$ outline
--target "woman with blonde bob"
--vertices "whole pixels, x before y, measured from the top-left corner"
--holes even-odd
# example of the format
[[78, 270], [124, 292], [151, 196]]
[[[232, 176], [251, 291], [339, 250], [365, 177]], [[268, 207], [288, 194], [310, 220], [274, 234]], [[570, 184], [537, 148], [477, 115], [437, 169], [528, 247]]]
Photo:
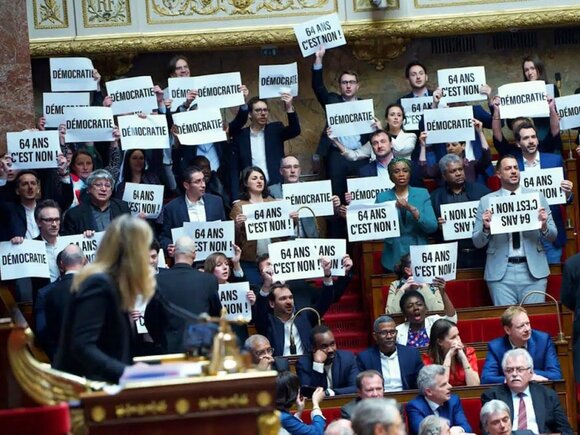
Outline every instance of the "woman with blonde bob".
[[149, 249], [152, 239], [152, 233], [149, 226], [144, 220], [125, 214], [113, 220], [108, 227], [97, 251], [95, 262], [82, 269], [74, 278], [71, 290], [72, 296], [65, 315], [60, 343], [55, 360], [55, 368], [94, 380], [118, 383], [126, 367], [132, 363], [132, 332], [130, 313], [134, 306], [137, 296], [142, 295], [147, 301], [153, 296], [155, 289], [153, 270], [149, 264]]

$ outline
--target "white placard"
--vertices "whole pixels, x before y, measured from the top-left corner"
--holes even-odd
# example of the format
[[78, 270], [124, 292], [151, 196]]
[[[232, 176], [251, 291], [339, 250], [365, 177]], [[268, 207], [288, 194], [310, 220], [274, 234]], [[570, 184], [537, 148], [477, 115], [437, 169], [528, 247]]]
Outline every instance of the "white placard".
[[141, 295], [143, 294], [138, 294], [136, 300], [135, 305], [132, 311], [136, 311], [139, 313], [139, 317], [135, 320], [136, 330], [138, 334], [144, 334], [148, 333], [145, 323], [144, 317], [147, 304], [147, 300]]
[[480, 94], [480, 87], [486, 83], [485, 68], [482, 66], [476, 66], [472, 67], [455, 68], [438, 70], [438, 86], [442, 92], [442, 101], [448, 103], [478, 101], [487, 99], [486, 95]]
[[268, 250], [273, 269], [273, 281], [286, 281], [296, 279], [300, 279], [319, 278], [323, 277], [323, 270], [319, 260], [322, 256], [331, 258], [331, 272], [333, 276], [344, 276], [345, 272], [342, 266], [342, 259], [346, 253], [346, 240], [342, 239], [297, 239], [290, 241], [269, 244]]
[[303, 57], [307, 57], [317, 51], [319, 46], [322, 45], [327, 49], [338, 47], [346, 44], [344, 33], [341, 26], [338, 14], [333, 14], [319, 17], [301, 24], [294, 26], [294, 32]]
[[475, 223], [479, 201], [468, 201], [466, 202], [445, 204], [441, 204], [441, 217], [446, 221], [442, 225], [442, 229], [444, 240], [448, 241], [464, 239], [471, 239]]
[[249, 290], [249, 282], [245, 281], [244, 282], [220, 284], [218, 291], [219, 297], [222, 307], [226, 309], [226, 320], [231, 321], [241, 321], [250, 322], [252, 318], [251, 305], [248, 300], [247, 297]]
[[475, 139], [475, 132], [473, 122], [473, 110], [472, 106], [455, 107], [432, 109], [424, 110], [424, 122], [427, 133], [426, 143], [431, 144], [466, 141], [471, 141]]
[[555, 98], [555, 88], [554, 84], [548, 83], [546, 85], [546, 92], [548, 96], [548, 97]]
[[391, 188], [395, 185], [390, 179], [379, 176], [375, 176], [373, 177], [347, 178], [347, 188], [349, 193], [351, 193], [352, 199], [350, 204], [353, 205], [359, 203], [374, 203], [378, 194]]
[[152, 219], [156, 219], [159, 215], [162, 209], [163, 203], [164, 185], [144, 184], [126, 182], [122, 200], [127, 202], [132, 215], [137, 216], [143, 213], [145, 218]]
[[[187, 235], [183, 226], [182, 227], [172, 228], [171, 231], [173, 245], [180, 237]], [[194, 236], [189, 236], [192, 237]]]
[[57, 239], [56, 249], [57, 253], [61, 251], [70, 244], [75, 244], [80, 247], [89, 263], [93, 262], [98, 248], [105, 233], [104, 230], [100, 232], [95, 232], [93, 237], [87, 238], [82, 234], [63, 236], [59, 236]]
[[141, 112], [150, 113], [154, 110], [158, 109], [158, 104], [152, 80], [150, 76], [141, 76], [137, 77], [122, 79], [106, 82], [107, 91], [113, 102], [111, 107], [115, 115]]
[[[332, 202], [332, 189], [330, 180], [317, 181], [297, 183], [282, 183], [282, 190], [284, 199], [290, 201], [291, 211], [298, 211], [299, 208], [307, 206], [314, 212], [315, 216], [329, 216], [334, 214], [334, 208]], [[306, 209], [301, 209], [299, 215], [300, 218], [307, 217], [312, 217], [312, 213]]]
[[457, 258], [457, 242], [450, 243], [426, 245], [410, 246], [410, 255], [412, 274], [414, 281], [418, 283], [432, 283], [434, 278], [441, 278], [447, 281], [456, 280]]
[[350, 136], [364, 134], [373, 132], [374, 114], [373, 100], [369, 99], [359, 100], [325, 105], [327, 118], [327, 122], [332, 131], [332, 137]]
[[518, 195], [513, 195], [490, 198], [489, 204], [492, 215], [490, 226], [490, 234], [499, 234], [526, 231], [539, 229], [541, 226], [538, 216], [541, 205], [538, 192], [526, 193]]
[[219, 108], [213, 108], [174, 113], [173, 118], [177, 137], [182, 145], [197, 145], [218, 142], [227, 140], [227, 135], [223, 129], [222, 116]]
[[91, 59], [85, 58], [74, 57], [72, 58], [49, 58], [50, 67], [51, 89], [54, 92], [79, 91], [94, 91], [98, 90], [97, 82], [93, 76], [93, 72], [94, 68]]
[[294, 236], [295, 232], [293, 219], [290, 218], [291, 206], [288, 200], [282, 200], [280, 201], [274, 201], [252, 204], [246, 204], [242, 206], [242, 213], [246, 216], [245, 227], [247, 240], [256, 240], [281, 237]]
[[424, 111], [432, 108], [433, 100], [433, 96], [423, 96], [425, 97], [408, 98], [404, 98], [400, 100], [405, 113], [404, 129], [408, 131], [419, 130], [419, 124]]
[[500, 98], [500, 114], [502, 119], [512, 119], [518, 117], [549, 117], [549, 108], [547, 98], [545, 83], [544, 81], [538, 80], [508, 84], [498, 87], [498, 95]]
[[113, 135], [114, 123], [112, 110], [108, 107], [65, 107], [64, 112], [66, 129], [65, 142], [69, 143], [74, 142], [111, 141], [114, 139]]
[[566, 195], [561, 188], [561, 183], [564, 179], [564, 173], [563, 168], [532, 169], [528, 168], [520, 173], [522, 187], [527, 189], [541, 191], [549, 205], [566, 204]]
[[[232, 258], [234, 254], [235, 233], [233, 221], [212, 221], [210, 222], [185, 222], [183, 228], [183, 235], [187, 235], [195, 241], [196, 249], [196, 261], [204, 260], [213, 253], [218, 252], [224, 253], [228, 258]], [[172, 229], [172, 234], [174, 242], [177, 240]]]
[[298, 74], [297, 63], [295, 63], [280, 65], [259, 65], [259, 96], [261, 99], [278, 98], [284, 93], [289, 93], [294, 97], [298, 95]]
[[90, 93], [86, 92], [80, 92], [76, 93], [43, 93], [43, 113], [46, 123], [46, 127], [51, 128], [58, 128], [61, 124], [65, 124], [64, 107], [88, 107], [90, 104]]
[[0, 276], [3, 281], [21, 278], [35, 277], [50, 278], [45, 242], [25, 239], [21, 244], [13, 244], [10, 242], [0, 242]]
[[[195, 90], [195, 77], [170, 77], [168, 80], [168, 88], [169, 98], [172, 100], [171, 111], [174, 112], [186, 101], [187, 93], [190, 90]], [[196, 102], [192, 103], [196, 105]]]
[[149, 115], [145, 118], [134, 115], [119, 116], [117, 120], [121, 136], [121, 146], [124, 151], [132, 149], [164, 149], [170, 147], [167, 119], [166, 115]]
[[567, 96], [561, 97], [555, 99], [555, 103], [560, 120], [560, 129], [563, 130], [580, 127], [580, 93]]
[[197, 98], [193, 101], [198, 105], [198, 108], [226, 108], [239, 106], [245, 104], [244, 96], [241, 87], [241, 74], [238, 72], [225, 73], [199, 76], [194, 77], [194, 84], [198, 94]]
[[7, 152], [11, 155], [14, 169], [22, 170], [25, 169], [50, 168], [54, 168], [58, 167], [57, 155], [61, 153], [59, 138], [59, 132], [55, 130], [48, 130], [46, 131], [34, 131], [12, 132], [7, 132]]
[[348, 238], [349, 242], [372, 240], [377, 240], [396, 237], [400, 237], [400, 229], [396, 205], [396, 201], [388, 201], [377, 204], [351, 204], [347, 210], [347, 224]]

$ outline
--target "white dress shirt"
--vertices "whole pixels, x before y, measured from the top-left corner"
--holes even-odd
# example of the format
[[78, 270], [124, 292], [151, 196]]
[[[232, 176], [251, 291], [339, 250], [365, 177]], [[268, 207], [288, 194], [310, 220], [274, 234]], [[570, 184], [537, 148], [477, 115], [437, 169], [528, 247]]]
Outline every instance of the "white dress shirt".
[[39, 236], [40, 230], [34, 216], [35, 207], [33, 208], [29, 208], [23, 205], [25, 212], [26, 218], [27, 228], [25, 236], [26, 239], [34, 239]]
[[189, 200], [186, 194], [185, 196], [185, 200], [187, 208], [189, 218], [190, 222], [206, 222], [206, 216], [203, 196], [197, 201], [193, 202]]
[[[539, 429], [537, 423], [534, 409], [530, 391], [529, 386], [523, 392], [525, 396], [523, 397], [526, 409], [527, 425], [527, 429], [535, 433], [539, 433]], [[513, 421], [512, 430], [518, 430], [518, 418], [520, 398], [516, 393], [512, 392], [512, 396], [514, 415]]]
[[389, 356], [386, 355], [380, 352], [381, 365], [381, 369], [384, 380], [384, 391], [402, 391], [403, 389], [400, 367], [398, 357], [398, 353], [395, 349], [395, 352]]
[[[283, 322], [284, 326], [284, 343], [283, 356], [291, 355], [290, 350], [290, 329], [291, 319], [287, 320], [289, 321]], [[302, 344], [300, 336], [296, 327], [296, 325], [292, 324], [292, 331], [294, 339], [294, 342], [296, 346], [296, 354], [300, 355], [304, 354], [304, 350]]]
[[264, 173], [266, 177], [266, 184], [269, 180], [269, 175], [267, 165], [266, 153], [265, 146], [265, 134], [264, 129], [258, 130], [260, 131], [255, 131], [250, 128], [250, 141], [252, 161], [252, 165], [261, 168]]

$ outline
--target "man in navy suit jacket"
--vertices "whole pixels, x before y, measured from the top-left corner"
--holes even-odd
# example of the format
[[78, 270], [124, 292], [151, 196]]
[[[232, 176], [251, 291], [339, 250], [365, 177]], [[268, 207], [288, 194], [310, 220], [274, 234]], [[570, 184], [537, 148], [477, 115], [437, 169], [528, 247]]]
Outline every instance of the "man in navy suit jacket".
[[165, 206], [163, 210], [163, 225], [160, 237], [161, 246], [169, 256], [173, 256], [175, 247], [172, 241], [171, 229], [182, 227], [184, 222], [197, 221], [207, 222], [225, 220], [224, 206], [220, 197], [205, 193], [205, 179], [202, 171], [199, 167], [192, 166], [185, 170], [182, 178], [185, 191], [185, 195], [174, 199]]
[[313, 328], [311, 332], [312, 353], [308, 355], [304, 355], [298, 359], [296, 368], [301, 384], [314, 387], [323, 387], [327, 396], [356, 393], [356, 378], [358, 373], [358, 369], [353, 352], [336, 350], [336, 343], [332, 331], [325, 325], [318, 325]]
[[[396, 325], [394, 321], [391, 317], [384, 315], [377, 318], [374, 323], [374, 328], [373, 336], [377, 345], [370, 348], [358, 354], [357, 361], [360, 371], [369, 370], [375, 370], [382, 374], [384, 381], [384, 387], [385, 391], [399, 391], [413, 389], [417, 388], [417, 376], [423, 365], [419, 352], [417, 348], [400, 345], [396, 343]], [[382, 369], [388, 367], [388, 371]]]
[[504, 382], [504, 375], [501, 365], [502, 359], [507, 351], [516, 348], [526, 348], [533, 360], [535, 369], [533, 380], [537, 381], [548, 380], [558, 380], [563, 378], [556, 350], [549, 334], [532, 329], [526, 309], [519, 306], [510, 306], [503, 313], [501, 319], [506, 335], [495, 339], [489, 342], [486, 359], [481, 378], [481, 384], [498, 383]]
[[410, 435], [415, 435], [418, 433], [420, 424], [423, 419], [430, 415], [437, 415], [448, 420], [450, 428], [462, 428], [464, 432], [472, 432], [462, 407], [460, 398], [457, 395], [451, 394], [451, 386], [448, 381], [448, 377], [446, 373], [446, 369], [440, 365], [434, 364], [423, 367], [419, 373], [417, 382], [420, 394], [415, 398], [408, 402], [406, 409], [408, 419]]

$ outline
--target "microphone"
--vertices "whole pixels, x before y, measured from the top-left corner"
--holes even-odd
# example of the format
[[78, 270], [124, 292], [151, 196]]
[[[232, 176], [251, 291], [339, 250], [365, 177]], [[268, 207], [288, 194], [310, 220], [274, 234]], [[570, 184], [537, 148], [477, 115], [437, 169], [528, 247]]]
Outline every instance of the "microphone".
[[302, 312], [307, 311], [311, 311], [315, 313], [318, 321], [318, 325], [322, 324], [321, 323], [321, 319], [320, 315], [317, 310], [311, 307], [304, 307], [299, 310], [291, 317], [290, 322], [290, 334], [289, 338], [290, 342], [290, 354], [295, 356], [297, 351], [293, 332], [293, 328], [295, 320]]
[[560, 308], [558, 302], [554, 297], [547, 293], [540, 291], [532, 291], [527, 293], [519, 305], [522, 306], [531, 294], [540, 294], [546, 296], [554, 302], [556, 310], [558, 325], [558, 333], [557, 338], [555, 342], [557, 344], [564, 344], [568, 343], [563, 332], [561, 320]]

